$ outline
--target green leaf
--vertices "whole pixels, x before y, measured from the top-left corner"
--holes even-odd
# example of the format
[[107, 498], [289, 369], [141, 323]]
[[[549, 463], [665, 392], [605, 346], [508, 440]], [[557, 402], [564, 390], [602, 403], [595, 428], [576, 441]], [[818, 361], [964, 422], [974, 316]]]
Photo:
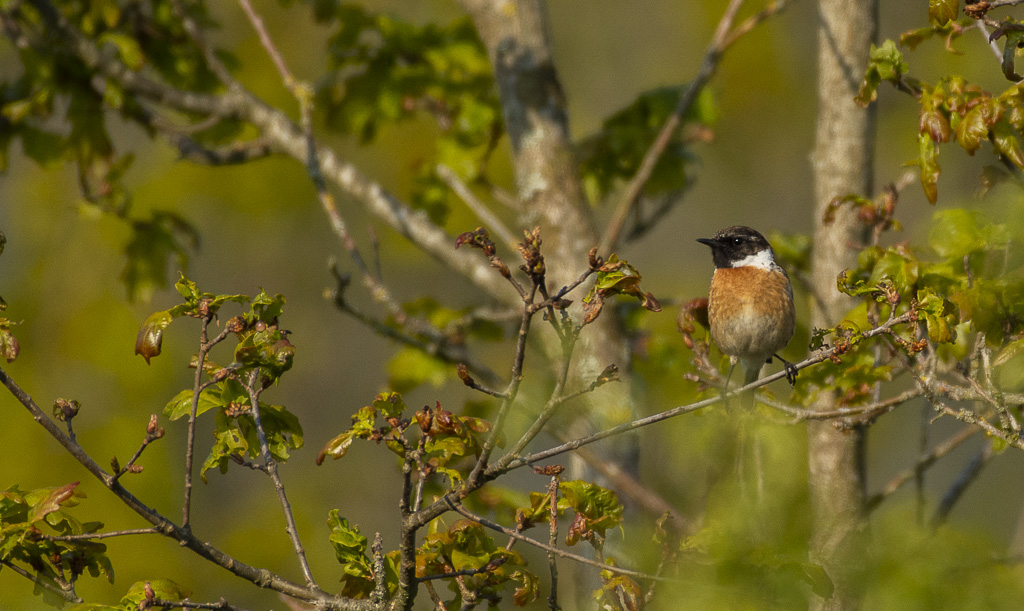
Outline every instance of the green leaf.
[[[233, 457], [243, 457], [256, 458], [260, 456], [260, 444], [254, 419], [244, 403], [247, 399], [230, 400], [222, 391], [221, 404], [230, 405], [234, 403], [231, 410], [221, 409], [216, 415], [215, 442], [201, 470], [201, 475], [205, 481], [205, 473], [212, 468], [219, 468], [222, 473], [226, 472]], [[297, 417], [281, 406], [259, 403], [260, 415], [270, 454], [276, 461], [284, 462], [289, 458], [291, 450], [301, 448], [303, 444], [303, 430]]]
[[617, 494], [613, 491], [592, 483], [581, 480], [575, 480], [561, 483], [559, 489], [566, 503], [578, 514], [583, 515], [586, 521], [586, 528], [604, 536], [607, 529], [618, 525], [622, 522], [623, 506], [619, 503]]
[[359, 433], [352, 429], [350, 429], [328, 441], [318, 455], [316, 462], [319, 465], [323, 463], [324, 459], [329, 456], [334, 459], [340, 459], [346, 454], [354, 439], [362, 437]]
[[235, 361], [242, 364], [246, 368], [259, 368], [273, 380], [277, 379], [292, 367], [295, 352], [295, 348], [280, 330], [274, 327], [267, 328], [247, 333], [237, 346], [235, 352]]
[[933, 26], [926, 27], [902, 33], [900, 36], [899, 44], [908, 48], [913, 51], [917, 46], [936, 35], [936, 28]]
[[955, 327], [959, 322], [959, 313], [955, 304], [951, 301], [936, 295], [930, 289], [923, 289], [917, 292], [918, 305], [917, 309], [919, 316], [924, 319], [929, 337], [932, 341], [939, 343], [949, 343], [955, 341], [956, 337]]
[[1024, 152], [1022, 150], [1020, 141], [1013, 128], [1008, 121], [1002, 120], [994, 125], [991, 131], [993, 146], [996, 152], [1011, 162], [1020, 169], [1024, 169]]
[[[162, 414], [173, 421], [190, 414], [194, 391], [186, 389], [177, 394], [172, 400], [167, 403], [163, 410]], [[204, 389], [200, 394], [196, 412], [197, 416], [213, 408], [227, 407], [220, 400], [220, 393], [222, 382], [214, 386]]]
[[[72, 483], [59, 487], [39, 489], [25, 496], [26, 501], [32, 504], [32, 511], [28, 518], [28, 522], [37, 522], [44, 519], [50, 514], [59, 510], [62, 505], [67, 504], [71, 506], [77, 504], [74, 500], [79, 482]], [[81, 492], [76, 495], [82, 496]]]
[[358, 526], [350, 526], [348, 520], [340, 515], [339, 509], [333, 509], [329, 512], [328, 525], [331, 531], [330, 541], [338, 561], [341, 565], [354, 564], [360, 567], [364, 567], [368, 575], [372, 572], [366, 554], [368, 539], [360, 533]]
[[959, 0], [929, 0], [929, 21], [933, 24], [939, 26], [944, 26], [949, 22], [957, 19], [959, 12]]
[[867, 283], [875, 287], [888, 279], [896, 288], [901, 293], [912, 287], [917, 282], [919, 269], [916, 260], [892, 249], [887, 249], [875, 264]]
[[1004, 109], [997, 99], [988, 98], [980, 102], [965, 114], [954, 130], [957, 141], [970, 156], [974, 153], [988, 137], [990, 131], [1003, 115]]
[[1014, 29], [1010, 29], [1005, 35], [1004, 48], [1002, 56], [1001, 66], [1004, 76], [1009, 80], [1015, 83], [1021, 81], [1022, 77], [1015, 71], [1015, 58], [1017, 51], [1024, 43], [1024, 31], [1018, 28]]
[[140, 328], [135, 345], [135, 355], [142, 355], [149, 365], [151, 358], [161, 353], [163, 332], [174, 318], [170, 311], [159, 311], [149, 315]]
[[258, 321], [262, 321], [269, 325], [275, 324], [283, 312], [283, 308], [286, 301], [284, 296], [280, 294], [270, 296], [265, 290], [261, 289], [259, 294], [252, 298], [250, 312], [246, 314], [245, 318], [247, 323], [254, 324]]
[[935, 204], [937, 200], [937, 183], [941, 170], [937, 160], [938, 154], [938, 146], [928, 133], [920, 133], [918, 137], [919, 153], [918, 163], [920, 167], [920, 182], [929, 203]]
[[[665, 87], [641, 93], [631, 104], [605, 119], [599, 132], [581, 140], [577, 146], [581, 163], [581, 174], [589, 200], [594, 204], [602, 202], [613, 190], [618, 183], [629, 179], [636, 173], [648, 150], [664, 124], [674, 112], [682, 92], [681, 87]], [[686, 167], [694, 161], [684, 142], [685, 134], [675, 133], [666, 151], [653, 170], [650, 181], [646, 184], [644, 193], [649, 196], [671, 193], [687, 187]], [[710, 89], [704, 88], [684, 118], [685, 124], [711, 126], [717, 119], [717, 108]]]
[[150, 589], [155, 598], [171, 601], [181, 601], [191, 596], [191, 591], [168, 579], [153, 579], [155, 580], [140, 581], [133, 584], [121, 601], [122, 608], [129, 606], [136, 608], [147, 599], [146, 589]]
[[247, 455], [254, 458], [258, 453], [258, 447], [250, 445], [236, 419], [229, 418], [222, 412], [217, 412], [217, 426], [214, 432], [215, 443], [211, 448], [210, 453], [202, 465], [200, 476], [206, 482], [206, 472], [217, 467], [221, 473], [226, 473], [232, 456], [243, 457]]
[[871, 45], [869, 56], [869, 64], [855, 100], [864, 107], [877, 99], [877, 88], [882, 80], [894, 83], [899, 82], [904, 74], [909, 70], [909, 66], [904, 60], [902, 55], [892, 40], [887, 40], [880, 46]]
[[993, 360], [992, 365], [998, 367], [1004, 365], [1024, 350], [1024, 337], [1013, 341], [1003, 347]]

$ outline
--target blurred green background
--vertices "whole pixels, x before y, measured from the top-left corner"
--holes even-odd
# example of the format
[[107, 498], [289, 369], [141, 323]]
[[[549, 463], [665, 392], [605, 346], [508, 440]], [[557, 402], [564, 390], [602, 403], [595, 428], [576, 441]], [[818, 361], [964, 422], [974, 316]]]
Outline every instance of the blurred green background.
[[[387, 549], [396, 546], [398, 473], [391, 454], [370, 444], [356, 444], [343, 462], [312, 465], [319, 447], [349, 425], [349, 416], [387, 386], [387, 363], [398, 348], [338, 312], [323, 292], [333, 285], [327, 262], [335, 256], [344, 270], [352, 267], [330, 229], [303, 168], [290, 160], [270, 159], [242, 167], [207, 168], [177, 161], [175, 150], [115, 121], [111, 126], [119, 151], [133, 150], [138, 158], [128, 177], [138, 214], [152, 208], [176, 211], [201, 229], [202, 243], [187, 272], [202, 290], [220, 293], [282, 293], [288, 298], [284, 322], [297, 349], [294, 369], [266, 398], [299, 414], [306, 432], [306, 447], [281, 468], [314, 571], [329, 590], [337, 568], [327, 537], [326, 514], [335, 507], [369, 537], [381, 530]], [[9, 240], [0, 262], [0, 287], [23, 352], [6, 370], [46, 409], [57, 397], [80, 400], [84, 410], [74, 422], [79, 440], [102, 465], [113, 454], [126, 461], [140, 443], [148, 418], [193, 379], [187, 361], [197, 348], [198, 323], [178, 320], [166, 334], [163, 354], [149, 365], [131, 354], [139, 325], [150, 312], [179, 302], [173, 289], [158, 292], [150, 304], [129, 304], [119, 280], [128, 230], [119, 221], [80, 213], [76, 174], [69, 164], [41, 169], [15, 150], [8, 171], [0, 177], [0, 227]], [[645, 289], [664, 299], [704, 296], [712, 268], [706, 249], [694, 241], [730, 224], [748, 224], [766, 233], [811, 231], [811, 165], [816, 109], [816, 5], [800, 0], [730, 50], [712, 84], [720, 112], [713, 142], [697, 147], [696, 182], [676, 209], [646, 239], [620, 252], [644, 274]], [[650, 88], [683, 83], [693, 76], [724, 4], [716, 0], [553, 0], [549, 5], [556, 63], [567, 95], [574, 138], [593, 134], [601, 120]], [[196, 533], [243, 561], [300, 580], [270, 483], [258, 472], [233, 468], [226, 477], [214, 472], [193, 494]], [[8, 394], [1, 394], [0, 438], [5, 446], [0, 488], [56, 486], [80, 479], [88, 497], [74, 513], [82, 520], [103, 519], [108, 530], [146, 526], [64, 453]], [[117, 571], [114, 585], [88, 578], [78, 585], [86, 600], [113, 603], [137, 580], [166, 576], [186, 586], [198, 601], [224, 598], [253, 610], [286, 605], [216, 567], [205, 567], [168, 539], [149, 537], [106, 540]], [[715, 414], [680, 418], [640, 431], [642, 479], [682, 509], [696, 511], [710, 499], [703, 485], [721, 467], [722, 425]], [[360, 212], [359, 206], [342, 196], [339, 203], [357, 241], [368, 252], [371, 229], [379, 236], [384, 279], [403, 302], [426, 294], [454, 307], [473, 303], [472, 289]], [[1012, 542], [1011, 549], [1024, 553], [1020, 476], [1024, 458], [1012, 450], [993, 461], [951, 516], [964, 535]], [[434, 127], [421, 122], [386, 128], [372, 145], [362, 148], [352, 139], [326, 136], [323, 140], [399, 196], [407, 197], [416, 165], [432, 155]], [[184, 423], [164, 424], [169, 434], [143, 454], [144, 472], [127, 480], [128, 489], [170, 518], [180, 521]], [[315, 25], [304, 7], [255, 2], [297, 77], [313, 81], [324, 70], [327, 31]], [[217, 2], [209, 6], [223, 26], [215, 40], [242, 58], [241, 80], [274, 105], [295, 107], [236, 4]], [[916, 457], [918, 421], [931, 416], [927, 406], [912, 404], [883, 419], [869, 431], [868, 489], [873, 492]], [[878, 186], [898, 178], [916, 155], [915, 101], [884, 86], [880, 94], [876, 175]], [[962, 71], [995, 88], [1001, 84], [999, 65], [978, 34], [957, 44], [967, 53], [953, 56], [932, 41], [908, 56], [914, 74], [924, 79]], [[983, 163], [951, 148], [941, 160], [940, 207], [971, 206]], [[785, 472], [797, 512], [806, 467], [803, 428], [772, 425], [772, 464]], [[644, 363], [643, 413], [656, 413], [686, 400], [691, 384], [672, 377], [673, 363]], [[461, 13], [455, 2], [444, 0], [362, 2], [418, 23], [449, 20]], [[906, 229], [900, 238], [923, 244], [932, 210], [915, 183], [903, 193], [898, 214]], [[882, 2], [881, 39], [926, 23], [927, 2]], [[651, 359], [684, 357], [672, 307], [645, 324], [653, 329]], [[405, 397], [411, 407], [440, 400], [450, 410], [480, 398], [457, 382], [418, 388]], [[941, 494], [981, 443], [980, 437], [960, 448], [926, 476], [929, 495]], [[27, 581], [8, 570], [0, 570], [0, 609], [40, 609]], [[880, 512], [880, 538], [912, 521], [914, 495], [910, 486]], [[447, 229], [454, 234], [480, 223], [455, 206]], [[15, 55], [7, 42], [0, 43], [0, 72], [15, 71]], [[520, 490], [542, 489], [544, 479], [523, 475], [511, 479]], [[941, 539], [902, 550], [910, 554], [943, 551]], [[508, 350], [491, 350], [486, 359], [505, 373]], [[937, 441], [959, 427], [942, 421], [928, 430]], [[200, 420], [200, 461], [213, 424]], [[374, 307], [359, 285], [349, 295], [364, 308]], [[629, 546], [644, 541], [650, 526], [639, 525]], [[790, 346], [790, 357], [800, 357], [801, 346]]]

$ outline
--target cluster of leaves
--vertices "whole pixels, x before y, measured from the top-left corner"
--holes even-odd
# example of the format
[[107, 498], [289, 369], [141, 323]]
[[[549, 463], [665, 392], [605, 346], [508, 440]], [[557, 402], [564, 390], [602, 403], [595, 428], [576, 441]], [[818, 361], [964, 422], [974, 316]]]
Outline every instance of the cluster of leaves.
[[[160, 354], [163, 331], [176, 318], [184, 316], [212, 320], [225, 303], [249, 304], [248, 311], [225, 322], [225, 328], [238, 339], [234, 352], [234, 362], [222, 367], [206, 358], [202, 364], [203, 372], [210, 378], [196, 399], [192, 389], [183, 390], [167, 403], [163, 411], [164, 415], [174, 420], [190, 415], [195, 400], [197, 416], [216, 408], [215, 442], [202, 468], [202, 474], [215, 467], [225, 473], [230, 462], [258, 456], [260, 451], [257, 429], [253, 417], [251, 396], [241, 381], [250, 372], [258, 371], [263, 388], [274, 383], [291, 368], [295, 349], [278, 323], [285, 301], [282, 295], [271, 296], [262, 290], [253, 298], [243, 295], [216, 295], [198, 291], [196, 285], [182, 276], [174, 286], [185, 299], [184, 303], [150, 315], [140, 329], [135, 351], [147, 360]], [[275, 460], [286, 461], [291, 451], [303, 445], [303, 431], [297, 418], [284, 407], [259, 401], [261, 420], [271, 454]]]
[[[601, 203], [620, 181], [628, 180], [634, 176], [650, 146], [677, 106], [683, 86], [658, 88], [641, 94], [628, 106], [605, 119], [600, 131], [581, 140], [578, 144], [582, 181], [588, 197], [593, 204]], [[655, 167], [644, 189], [646, 195], [657, 195], [679, 191], [687, 187], [686, 167], [694, 161], [687, 145], [687, 131], [677, 130]], [[686, 125], [710, 128], [717, 120], [717, 109], [709, 89], [702, 89], [695, 104], [691, 106], [684, 118]]]
[[[88, 3], [61, 1], [52, 3], [60, 17], [47, 15], [48, 7], [22, 2], [3, 6], [7, 27], [25, 43], [16, 45], [21, 73], [0, 82], [0, 172], [6, 169], [10, 146], [19, 139], [25, 155], [46, 168], [66, 161], [76, 164], [85, 207], [123, 219], [132, 232], [125, 249], [127, 261], [122, 277], [131, 300], [148, 300], [155, 289], [167, 287], [167, 268], [172, 257], [182, 263], [195, 245], [196, 230], [171, 212], [155, 211], [150, 219], [131, 216], [132, 197], [122, 181], [134, 159], [131, 154], [118, 155], [107, 128], [107, 113], [116, 113], [149, 129], [150, 115], [144, 104], [112, 81], [96, 75], [64, 48], [71, 42], [47, 26], [51, 18], [64, 19], [99, 47], [111, 50], [129, 70], [150, 70], [171, 84], [199, 92], [213, 92], [218, 83], [203, 61], [202, 55], [184, 32], [171, 0], [160, 0], [140, 4], [103, 0]], [[190, 17], [203, 24], [211, 23], [203, 3], [182, 3]], [[65, 134], [53, 129], [54, 113], [63, 113], [63, 122], [71, 127]], [[205, 130], [212, 138], [223, 137], [223, 128]], [[202, 142], [206, 136], [202, 131], [193, 137]]]
[[[321, 464], [329, 456], [335, 459], [343, 457], [355, 439], [371, 440], [380, 443], [403, 459], [411, 452], [415, 451], [421, 474], [425, 477], [433, 473], [443, 473], [453, 482], [463, 481], [464, 473], [449, 465], [463, 458], [478, 456], [483, 444], [476, 436], [491, 431], [491, 422], [480, 418], [457, 415], [443, 408], [438, 401], [433, 408], [426, 406], [408, 416], [406, 404], [398, 392], [386, 392], [378, 395], [371, 404], [362, 408], [352, 416], [352, 426], [328, 442], [318, 456], [317, 463]], [[405, 436], [415, 421], [420, 434], [418, 439]]]
[[[1024, 169], [1024, 151], [1021, 144], [1021, 134], [1024, 130], [1024, 89], [1014, 68], [1014, 60], [1018, 47], [1024, 40], [1024, 21], [1007, 19], [990, 39], [1004, 38], [1003, 71], [1007, 78], [1015, 84], [998, 94], [993, 94], [957, 75], [944, 76], [933, 85], [908, 76], [909, 66], [893, 40], [888, 40], [878, 47], [872, 46], [869, 63], [857, 99], [865, 107], [877, 98], [877, 88], [884, 80], [917, 97], [920, 105], [918, 131], [918, 160], [921, 183], [928, 200], [934, 204], [938, 197], [937, 184], [941, 171], [938, 161], [940, 144], [953, 141], [972, 156], [986, 141], [991, 142], [993, 153], [1010, 168]], [[946, 36], [948, 48], [952, 51], [951, 42], [972, 24], [974, 18], [983, 17], [984, 13], [973, 12], [958, 21], [959, 3], [953, 0], [929, 3], [930, 25], [923, 29], [905, 33], [900, 40], [901, 45], [913, 49], [924, 40], [936, 34]], [[996, 168], [989, 168], [986, 179], [990, 182], [1007, 176]]]
[[448, 579], [448, 587], [455, 596], [449, 604], [454, 609], [463, 603], [462, 588], [475, 593], [476, 597], [494, 601], [500, 600], [500, 591], [511, 584], [517, 584], [512, 597], [514, 604], [521, 606], [537, 599], [539, 591], [539, 578], [526, 568], [527, 562], [518, 552], [498, 547], [483, 525], [467, 519], [460, 519], [445, 529], [439, 529], [440, 519], [431, 523], [431, 530], [426, 536], [416, 555], [416, 573], [419, 578], [435, 575], [446, 575], [455, 572], [465, 572], [461, 585], [454, 579]]
[[[560, 516], [570, 509], [575, 513], [566, 537], [566, 544], [572, 546], [582, 541], [587, 541], [599, 547], [603, 542], [609, 529], [620, 526], [623, 519], [623, 508], [615, 492], [593, 483], [582, 480], [559, 482], [558, 488], [560, 495], [556, 503], [556, 514]], [[531, 492], [529, 496], [530, 506], [517, 508], [516, 515], [517, 526], [521, 531], [540, 523], [548, 522], [551, 511], [551, 495], [546, 492]]]
[[[1014, 247], [1013, 230], [1007, 223], [996, 223], [980, 211], [952, 209], [935, 212], [926, 251], [920, 252], [903, 243], [889, 247], [869, 246], [861, 251], [856, 266], [840, 275], [837, 288], [845, 294], [865, 298], [834, 331], [836, 344], [845, 343], [851, 348], [861, 340], [860, 332], [893, 315], [899, 315], [912, 310], [930, 342], [940, 348], [944, 357], [959, 360], [968, 356], [972, 348], [971, 338], [983, 333], [988, 346], [997, 352], [992, 364], [999, 368], [1024, 349], [1024, 283], [1019, 248]], [[869, 397], [868, 391], [875, 382], [891, 379], [891, 365], [876, 363], [874, 354], [867, 350], [851, 351], [842, 357], [841, 373], [838, 365], [826, 363], [802, 374], [797, 387], [799, 397], [809, 401], [818, 388], [828, 387], [830, 379], [841, 396], [840, 403], [855, 403]], [[911, 354], [923, 348], [924, 342], [913, 334], [907, 337], [895, 333], [891, 338]]]
[[78, 481], [63, 486], [23, 491], [15, 485], [0, 493], [0, 562], [20, 568], [35, 576], [36, 585], [35, 594], [42, 595], [48, 604], [60, 606], [65, 600], [55, 593], [63, 590], [62, 584], [72, 583], [87, 572], [93, 577], [103, 576], [109, 581], [113, 582], [113, 567], [106, 553], [106, 546], [100, 542], [85, 540], [59, 541], [49, 537], [96, 533], [104, 525], [99, 522], [82, 523], [63, 509], [75, 506], [85, 494], [77, 490]]
[[[332, 71], [322, 80], [318, 90], [317, 107], [325, 110], [327, 125], [344, 133], [357, 135], [363, 142], [371, 141], [382, 126], [424, 115], [435, 119], [441, 132], [437, 140], [435, 163], [443, 163], [469, 182], [483, 176], [489, 158], [504, 131], [500, 107], [488, 57], [470, 19], [465, 16], [443, 26], [432, 24], [417, 26], [388, 15], [371, 13], [356, 5], [340, 4], [317, 14], [322, 20], [336, 22], [338, 29], [330, 40], [328, 50]], [[434, 164], [426, 164], [420, 169], [414, 203], [426, 210], [436, 222], [443, 223], [447, 212], [448, 190], [434, 172]]]
[[661, 312], [661, 306], [652, 293], [641, 291], [640, 284], [642, 277], [638, 270], [627, 262], [620, 259], [614, 253], [607, 262], [594, 259], [596, 252], [591, 252], [591, 266], [596, 272], [596, 280], [583, 301], [584, 311], [583, 325], [587, 324], [596, 319], [603, 307], [604, 300], [613, 295], [622, 295], [634, 297], [640, 301], [642, 307], [651, 312]]
[[[343, 586], [341, 595], [353, 598], [368, 598], [376, 586], [374, 567], [367, 554], [368, 542], [365, 536], [361, 535], [358, 526], [350, 526], [348, 520], [340, 515], [337, 509], [331, 511], [328, 520], [328, 525], [331, 530], [330, 541], [343, 572], [341, 579]], [[394, 594], [398, 587], [398, 573], [399, 551], [392, 551], [384, 556], [385, 568], [385, 587], [389, 596]]]
[[66, 608], [69, 611], [119, 611], [156, 608], [167, 608], [181, 605], [172, 605], [171, 603], [183, 601], [191, 597], [191, 592], [168, 578], [135, 582], [121, 599], [118, 605], [110, 605], [91, 603], [76, 604]]

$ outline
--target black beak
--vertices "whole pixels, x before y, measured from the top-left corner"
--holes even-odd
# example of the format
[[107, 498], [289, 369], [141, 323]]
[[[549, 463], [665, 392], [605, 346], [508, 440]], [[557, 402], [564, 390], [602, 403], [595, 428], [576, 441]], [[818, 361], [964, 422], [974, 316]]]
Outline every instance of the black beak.
[[707, 238], [700, 238], [695, 240], [703, 244], [712, 248], [716, 247], [717, 243], [715, 240]]

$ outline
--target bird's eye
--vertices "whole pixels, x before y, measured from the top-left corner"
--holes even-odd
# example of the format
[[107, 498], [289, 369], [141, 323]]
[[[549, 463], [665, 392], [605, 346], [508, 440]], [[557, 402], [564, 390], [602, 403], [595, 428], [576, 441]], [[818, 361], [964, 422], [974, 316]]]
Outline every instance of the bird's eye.
[[739, 246], [743, 243], [742, 239], [738, 237], [734, 237], [732, 240], [732, 244], [735, 246]]

